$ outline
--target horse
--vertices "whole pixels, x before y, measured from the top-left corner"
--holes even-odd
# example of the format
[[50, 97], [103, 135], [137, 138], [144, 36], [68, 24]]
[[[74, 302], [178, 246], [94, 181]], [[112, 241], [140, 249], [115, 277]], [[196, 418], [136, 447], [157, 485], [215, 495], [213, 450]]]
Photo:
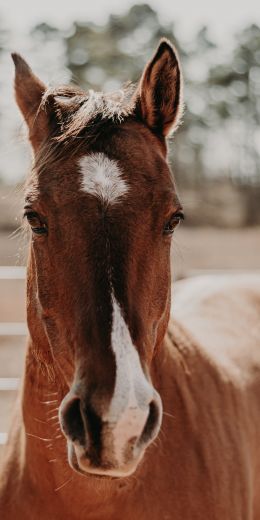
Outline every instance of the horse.
[[170, 255], [173, 234], [184, 215], [168, 160], [167, 136], [179, 126], [182, 115], [182, 76], [177, 52], [168, 40], [163, 39], [145, 68], [137, 86], [110, 93], [86, 92], [75, 86], [46, 87], [20, 55], [14, 54], [16, 100], [27, 125], [33, 152], [33, 166], [25, 187], [24, 219], [31, 235], [27, 271], [27, 315], [29, 335], [22, 386], [4, 456], [0, 480], [0, 520], [120, 520], [260, 520], [260, 351], [259, 338], [260, 285], [258, 276], [194, 278], [176, 282], [172, 307]]

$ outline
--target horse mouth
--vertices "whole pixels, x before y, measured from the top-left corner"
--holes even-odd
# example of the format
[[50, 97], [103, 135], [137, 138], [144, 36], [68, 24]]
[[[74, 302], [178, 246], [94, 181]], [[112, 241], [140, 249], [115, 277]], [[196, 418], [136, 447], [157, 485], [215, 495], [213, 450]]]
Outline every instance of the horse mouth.
[[82, 475], [93, 478], [100, 479], [116, 479], [125, 478], [130, 476], [136, 471], [142, 457], [141, 455], [138, 459], [127, 464], [122, 468], [116, 467], [115, 465], [107, 463], [105, 464], [93, 464], [84, 452], [84, 450], [81, 446], [75, 445], [70, 441], [68, 441], [68, 460], [69, 464], [73, 470]]

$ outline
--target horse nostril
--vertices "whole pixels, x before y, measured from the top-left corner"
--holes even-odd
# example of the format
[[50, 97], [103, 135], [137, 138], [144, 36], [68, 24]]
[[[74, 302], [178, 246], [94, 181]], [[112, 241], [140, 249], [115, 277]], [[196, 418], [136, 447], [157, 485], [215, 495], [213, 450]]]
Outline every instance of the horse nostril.
[[82, 418], [80, 406], [80, 398], [74, 398], [68, 401], [61, 412], [61, 422], [62, 428], [65, 434], [70, 438], [72, 442], [78, 441], [79, 443], [84, 444], [85, 442], [85, 434], [83, 418]]
[[156, 401], [152, 401], [149, 406], [149, 412], [147, 420], [140, 438], [138, 443], [146, 443], [150, 441], [157, 435], [160, 423], [160, 409]]
[[101, 449], [101, 441], [102, 427], [103, 425], [102, 420], [91, 405], [88, 405], [85, 409], [85, 422], [86, 428], [88, 432], [92, 447], [96, 449]]
[[97, 414], [91, 405], [84, 405], [80, 397], [68, 397], [62, 406], [60, 414], [60, 420], [62, 429], [65, 434], [72, 442], [76, 442], [96, 452], [101, 448], [102, 419]]

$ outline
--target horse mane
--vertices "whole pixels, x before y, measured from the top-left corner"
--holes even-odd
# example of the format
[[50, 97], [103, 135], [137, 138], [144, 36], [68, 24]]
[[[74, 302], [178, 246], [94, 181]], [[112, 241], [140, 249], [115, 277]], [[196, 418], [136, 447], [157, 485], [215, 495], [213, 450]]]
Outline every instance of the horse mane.
[[134, 88], [134, 84], [127, 84], [119, 90], [109, 93], [90, 91], [86, 92], [75, 86], [69, 86], [49, 87], [44, 94], [39, 110], [43, 110], [47, 111], [51, 108], [56, 118], [56, 123], [58, 123], [58, 132], [54, 139], [59, 142], [63, 143], [87, 133], [93, 133], [93, 127], [100, 122], [104, 123], [106, 122], [120, 123], [133, 113], [134, 105], [134, 99], [133, 94]]
[[48, 87], [45, 92], [37, 113], [43, 111], [48, 115], [50, 131], [36, 155], [33, 171], [36, 168], [38, 173], [46, 169], [46, 165], [57, 163], [64, 158], [64, 153], [68, 152], [70, 156], [78, 153], [81, 148], [92, 145], [97, 141], [100, 136], [104, 134], [105, 130], [112, 126], [119, 125], [129, 117], [134, 115], [136, 103], [136, 98], [134, 94], [135, 87], [132, 83], [128, 83], [119, 90], [109, 93], [89, 91], [84, 91], [75, 85], [52, 87]]

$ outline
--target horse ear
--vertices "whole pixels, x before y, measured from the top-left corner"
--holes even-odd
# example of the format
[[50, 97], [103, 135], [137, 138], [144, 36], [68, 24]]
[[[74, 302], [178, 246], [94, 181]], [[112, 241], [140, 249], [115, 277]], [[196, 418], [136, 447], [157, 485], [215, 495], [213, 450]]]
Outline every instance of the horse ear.
[[34, 74], [29, 66], [23, 58], [19, 54], [13, 53], [12, 57], [15, 67], [15, 90], [16, 100], [22, 114], [27, 124], [29, 131], [29, 136], [33, 147], [36, 152], [37, 150], [47, 136], [49, 131], [48, 116], [45, 110], [40, 106], [47, 87]]
[[137, 96], [137, 104], [142, 120], [156, 133], [163, 136], [167, 136], [172, 131], [176, 129], [180, 121], [182, 113], [182, 102], [181, 98], [182, 80], [178, 58], [176, 52], [171, 44], [167, 39], [162, 39], [155, 54], [144, 70], [140, 83]]

